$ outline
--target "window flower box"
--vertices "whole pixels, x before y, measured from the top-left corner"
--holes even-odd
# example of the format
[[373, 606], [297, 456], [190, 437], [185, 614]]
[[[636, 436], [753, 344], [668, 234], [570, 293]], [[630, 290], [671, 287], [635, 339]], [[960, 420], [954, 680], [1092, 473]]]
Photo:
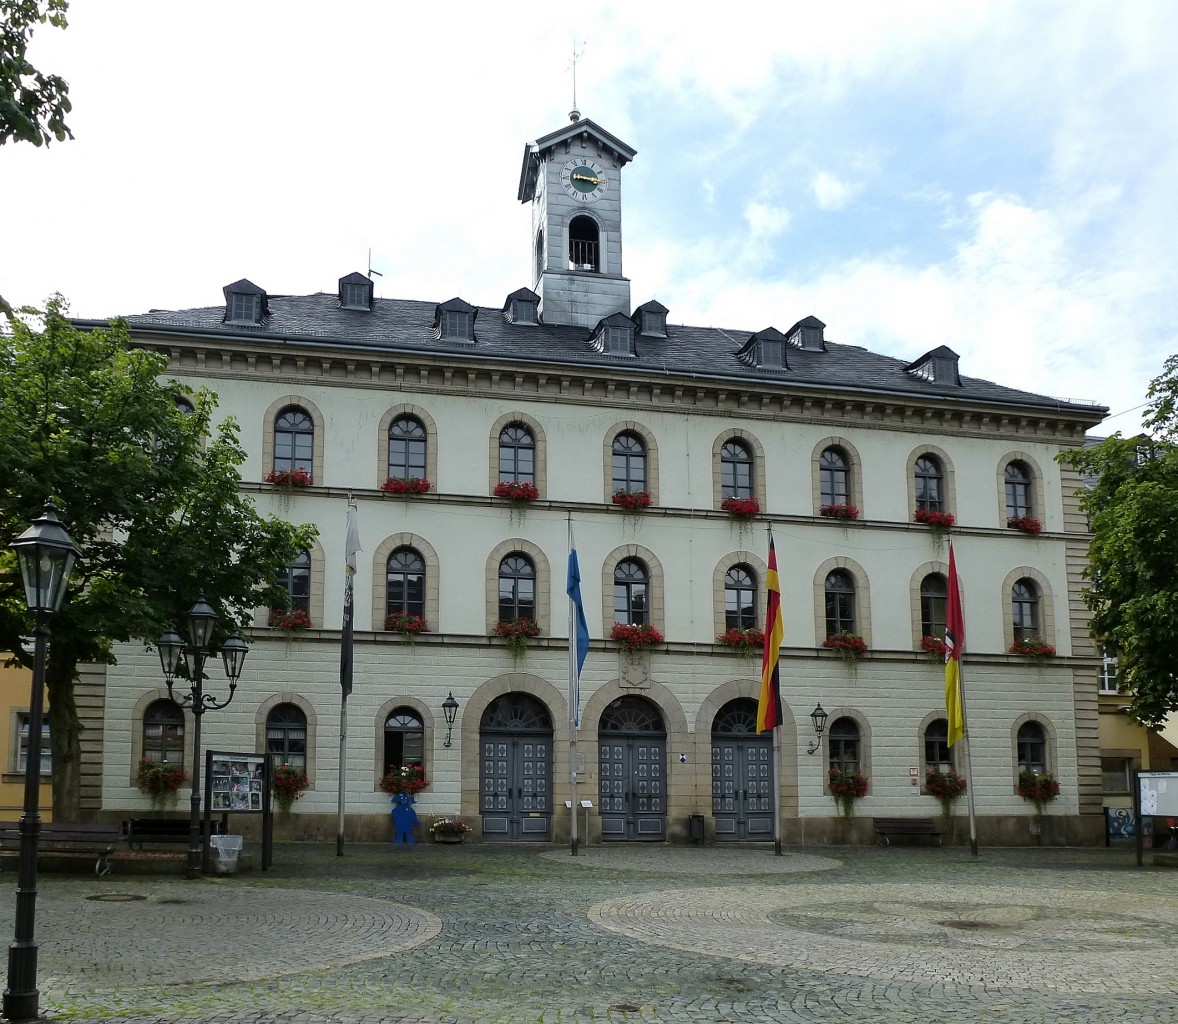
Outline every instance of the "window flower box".
[[860, 635], [845, 631], [840, 632], [827, 637], [821, 646], [836, 651], [844, 660], [853, 661], [861, 659], [868, 649], [867, 643]]
[[519, 661], [525, 655], [529, 638], [540, 635], [540, 628], [534, 621], [527, 617], [521, 617], [516, 619], [498, 622], [494, 628], [494, 634], [505, 639], [507, 648], [511, 654], [513, 661]]
[[735, 627], [716, 637], [716, 643], [730, 648], [742, 657], [750, 659], [762, 655], [764, 647], [764, 631], [757, 627], [739, 628]]
[[414, 796], [426, 788], [427, 782], [423, 766], [417, 762], [398, 766], [391, 766], [380, 782], [380, 789], [393, 796], [404, 794], [408, 796]]
[[294, 802], [310, 785], [309, 780], [305, 772], [286, 763], [275, 768], [272, 783], [274, 798], [280, 812], [288, 815]]
[[178, 790], [187, 780], [186, 772], [181, 765], [165, 761], [154, 761], [142, 756], [139, 762], [136, 778], [137, 788], [150, 798], [152, 809], [161, 810], [173, 807], [176, 803]]
[[431, 632], [426, 617], [400, 612], [387, 615], [384, 624], [384, 631], [399, 632], [409, 636]]
[[1007, 523], [1008, 528], [1014, 529], [1032, 536], [1038, 536], [1042, 530], [1042, 524], [1037, 518], [1029, 516], [1018, 516], [1008, 518]]
[[461, 843], [467, 834], [471, 833], [473, 829], [460, 819], [455, 819], [447, 817], [440, 817], [433, 820], [427, 830], [436, 843]]
[[857, 770], [844, 771], [837, 768], [830, 768], [828, 772], [828, 787], [831, 795], [840, 809], [844, 817], [851, 818], [854, 812], [854, 801], [866, 795], [868, 787], [868, 778]]
[[1051, 772], [1035, 772], [1025, 769], [1019, 773], [1016, 790], [1019, 796], [1035, 805], [1036, 817], [1042, 817], [1048, 804], [1057, 798], [1060, 792], [1060, 784]]
[[1010, 646], [1009, 653], [1039, 659], [1044, 659], [1056, 656], [1056, 648], [1045, 641], [1041, 637], [1033, 636], [1017, 640]]
[[307, 612], [300, 609], [293, 610], [274, 608], [269, 611], [268, 626], [293, 632], [306, 630], [312, 628], [312, 622]]
[[947, 824], [952, 816], [953, 803], [967, 792], [967, 781], [958, 774], [956, 770], [951, 768], [946, 773], [935, 770], [928, 770], [925, 779], [925, 791], [938, 799], [941, 803], [943, 816]]
[[913, 520], [917, 523], [927, 525], [935, 529], [944, 531], [949, 529], [955, 525], [955, 518], [953, 514], [946, 512], [932, 510], [924, 508], [917, 508], [914, 512]]
[[611, 498], [612, 503], [627, 512], [638, 512], [651, 506], [651, 499], [648, 491], [631, 491], [619, 490], [614, 492]]
[[525, 504], [537, 500], [539, 496], [538, 490], [534, 484], [518, 481], [506, 481], [496, 485], [492, 492], [495, 497], [503, 498], [518, 503]]
[[847, 503], [845, 504], [830, 504], [820, 506], [819, 513], [821, 517], [836, 519], [844, 521], [850, 521], [857, 520], [860, 514], [859, 509], [852, 504]]
[[760, 513], [760, 505], [755, 497], [743, 498], [729, 496], [722, 501], [721, 508], [735, 518], [746, 519], [754, 517]]
[[922, 651], [928, 654], [933, 661], [942, 661], [949, 654], [949, 648], [943, 639], [935, 636], [922, 636], [920, 643]]
[[664, 642], [664, 635], [650, 624], [635, 624], [615, 623], [611, 629], [610, 639], [616, 641], [629, 654], [636, 654], [643, 650]]
[[300, 469], [270, 471], [264, 478], [264, 482], [288, 489], [306, 487], [311, 486], [313, 482], [311, 473], [304, 469]]
[[432, 486], [428, 480], [416, 477], [403, 478], [393, 477], [388, 477], [380, 489], [387, 493], [406, 496], [416, 496], [428, 493]]

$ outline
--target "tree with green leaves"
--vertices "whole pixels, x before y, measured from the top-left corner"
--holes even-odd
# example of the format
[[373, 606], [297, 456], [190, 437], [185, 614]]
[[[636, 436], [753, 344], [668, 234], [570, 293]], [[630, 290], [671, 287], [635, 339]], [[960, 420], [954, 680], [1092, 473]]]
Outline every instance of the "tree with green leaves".
[[1143, 435], [1126, 438], [1117, 433], [1094, 446], [1060, 455], [1060, 460], [1078, 469], [1091, 483], [1080, 499], [1093, 533], [1084, 598], [1092, 612], [1091, 633], [1118, 661], [1119, 680], [1131, 699], [1130, 714], [1145, 725], [1156, 728], [1178, 707], [1178, 356], [1170, 356], [1149, 388]]
[[31, 665], [31, 623], [11, 542], [53, 497], [64, 525], [81, 552], [63, 606], [53, 619], [47, 678], [54, 779], [53, 811], [58, 820], [77, 820], [80, 802], [80, 730], [73, 690], [80, 663], [113, 664], [115, 644], [136, 640], [151, 644], [168, 627], [179, 621], [202, 592], [219, 613], [223, 631], [248, 625], [254, 607], [279, 602], [284, 592], [274, 582], [315, 536], [314, 528], [262, 517], [240, 487], [239, 468], [246, 457], [231, 418], [210, 429], [216, 396], [209, 392], [187, 393], [179, 383], [164, 379], [168, 360], [158, 353], [131, 347], [127, 323], [115, 320], [106, 330], [80, 330], [71, 325], [59, 296], [43, 312], [26, 308], [9, 319], [11, 334], [0, 355], [0, 649], [10, 651], [18, 663]]
[[68, 94], [68, 85], [60, 76], [39, 72], [27, 59], [27, 49], [34, 27], [39, 24], [65, 29], [68, 0], [0, 0], [0, 146], [10, 140], [31, 142], [35, 146], [48, 145], [53, 138], [60, 142], [73, 137], [64, 117], [72, 109]]

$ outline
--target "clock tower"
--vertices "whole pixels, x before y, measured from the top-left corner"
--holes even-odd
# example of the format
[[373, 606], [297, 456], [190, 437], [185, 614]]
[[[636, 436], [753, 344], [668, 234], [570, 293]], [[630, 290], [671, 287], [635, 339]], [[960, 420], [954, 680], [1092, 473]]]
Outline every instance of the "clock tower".
[[622, 274], [621, 203], [621, 170], [637, 152], [574, 110], [568, 126], [525, 146], [518, 199], [532, 204], [532, 232], [533, 246], [532, 289], [540, 295], [540, 312], [546, 323], [594, 328], [603, 319], [617, 312], [630, 314], [630, 282]]

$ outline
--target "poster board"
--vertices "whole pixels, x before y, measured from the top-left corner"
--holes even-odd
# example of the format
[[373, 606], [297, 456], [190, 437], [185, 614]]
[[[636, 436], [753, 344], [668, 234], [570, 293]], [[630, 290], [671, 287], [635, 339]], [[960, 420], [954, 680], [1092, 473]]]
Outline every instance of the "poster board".
[[1178, 816], [1178, 771], [1137, 771], [1135, 775], [1134, 814], [1141, 827], [1137, 828], [1137, 865], [1142, 866], [1144, 862], [1144, 837], [1147, 831], [1152, 835], [1151, 847], [1155, 849], [1161, 849], [1162, 837], [1168, 835], [1165, 841], [1167, 848], [1171, 848], [1178, 837], [1178, 825], [1174, 824]]
[[262, 845], [261, 868], [266, 871], [272, 863], [273, 841], [273, 820], [270, 797], [275, 755], [247, 752], [205, 750], [204, 800], [205, 838], [202, 860], [206, 873], [210, 868], [209, 836], [212, 815], [219, 814], [226, 825], [230, 814], [260, 815]]

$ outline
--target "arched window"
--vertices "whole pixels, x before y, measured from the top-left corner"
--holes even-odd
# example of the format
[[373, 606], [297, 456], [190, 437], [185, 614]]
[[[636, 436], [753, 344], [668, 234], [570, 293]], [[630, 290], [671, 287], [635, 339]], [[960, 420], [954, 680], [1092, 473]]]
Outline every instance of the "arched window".
[[626, 559], [618, 563], [614, 571], [614, 621], [618, 623], [640, 625], [645, 624], [649, 618], [648, 595], [649, 576], [646, 567], [636, 559]]
[[290, 703], [280, 703], [272, 708], [267, 716], [266, 725], [266, 751], [275, 755], [276, 763], [287, 765], [305, 771], [307, 766], [307, 723], [306, 716], [300, 708]]
[[391, 768], [398, 768], [408, 764], [424, 764], [424, 724], [417, 712], [407, 707], [398, 707], [391, 712], [385, 722], [384, 755], [380, 775], [385, 775]]
[[827, 574], [824, 588], [825, 594], [826, 635], [829, 637], [844, 631], [852, 633], [856, 632], [855, 586], [851, 575], [844, 570], [838, 569]]
[[511, 423], [501, 431], [499, 439], [499, 481], [503, 483], [518, 482], [535, 484], [535, 440], [530, 430], [521, 423]]
[[170, 699], [164, 698], [152, 702], [146, 709], [143, 717], [142, 756], [152, 761], [165, 761], [184, 764], [184, 719], [182, 709]]
[[283, 408], [274, 421], [274, 472], [280, 472], [300, 469], [310, 473], [313, 467], [314, 427], [311, 419], [304, 409], [294, 406]]
[[939, 573], [930, 573], [921, 581], [920, 592], [921, 635], [940, 638], [944, 637], [946, 622], [946, 606], [948, 591], [947, 577]]
[[751, 450], [743, 441], [732, 439], [722, 445], [720, 454], [722, 499], [731, 497], [746, 499], [753, 497], [754, 484], [753, 473], [753, 456]]
[[1039, 774], [1048, 770], [1046, 736], [1042, 725], [1036, 722], [1026, 722], [1019, 727], [1016, 740], [1018, 766], [1020, 771], [1029, 771]]
[[405, 546], [394, 549], [388, 559], [386, 569], [386, 615], [401, 614], [424, 616], [426, 583], [424, 559], [415, 549]]
[[541, 278], [546, 267], [547, 258], [546, 254], [544, 229], [541, 227], [538, 231], [536, 236], [535, 251], [535, 266], [534, 279], [538, 282]]
[[943, 471], [939, 460], [931, 455], [925, 454], [916, 459], [914, 472], [916, 507], [932, 511], [943, 511]]
[[612, 491], [639, 492], [647, 490], [647, 454], [645, 442], [633, 432], [622, 432], [615, 437], [612, 444]]
[[568, 230], [569, 244], [569, 270], [600, 271], [599, 229], [595, 220], [588, 216], [577, 216], [570, 222]]
[[1037, 585], [1030, 579], [1024, 578], [1019, 580], [1013, 585], [1011, 595], [1011, 607], [1013, 630], [1013, 639], [1017, 642], [1040, 636], [1039, 613], [1039, 595]]
[[844, 772], [859, 770], [861, 757], [860, 746], [860, 733], [857, 723], [849, 717], [839, 717], [830, 728], [828, 736], [829, 758], [829, 767]]
[[1032, 516], [1031, 473], [1026, 464], [1019, 461], [1012, 461], [1005, 469], [1005, 483], [1006, 513], [1008, 518]]
[[946, 719], [936, 719], [928, 724], [925, 730], [924, 739], [925, 763], [926, 771], [947, 772], [954, 767], [952, 750], [948, 742], [948, 723]]
[[757, 583], [755, 575], [749, 565], [739, 564], [730, 568], [726, 573], [724, 585], [725, 607], [725, 629], [748, 629], [758, 625], [757, 592]]
[[195, 408], [192, 402], [186, 398], [178, 395], [174, 400], [176, 409], [184, 415], [191, 415], [195, 413]]
[[843, 505], [851, 503], [850, 482], [850, 465], [846, 454], [842, 449], [833, 446], [825, 449], [819, 457], [819, 469], [820, 501], [822, 505]]
[[310, 614], [310, 592], [311, 560], [309, 552], [303, 549], [275, 583], [286, 591], [287, 599], [286, 609], [290, 611], [299, 611]]
[[398, 416], [390, 425], [388, 443], [388, 476], [397, 479], [426, 478], [426, 455], [427, 435], [424, 425], [414, 416]]
[[525, 555], [516, 552], [508, 555], [501, 560], [499, 568], [499, 620], [507, 622], [522, 618], [535, 619], [536, 587], [536, 571], [533, 562]]

